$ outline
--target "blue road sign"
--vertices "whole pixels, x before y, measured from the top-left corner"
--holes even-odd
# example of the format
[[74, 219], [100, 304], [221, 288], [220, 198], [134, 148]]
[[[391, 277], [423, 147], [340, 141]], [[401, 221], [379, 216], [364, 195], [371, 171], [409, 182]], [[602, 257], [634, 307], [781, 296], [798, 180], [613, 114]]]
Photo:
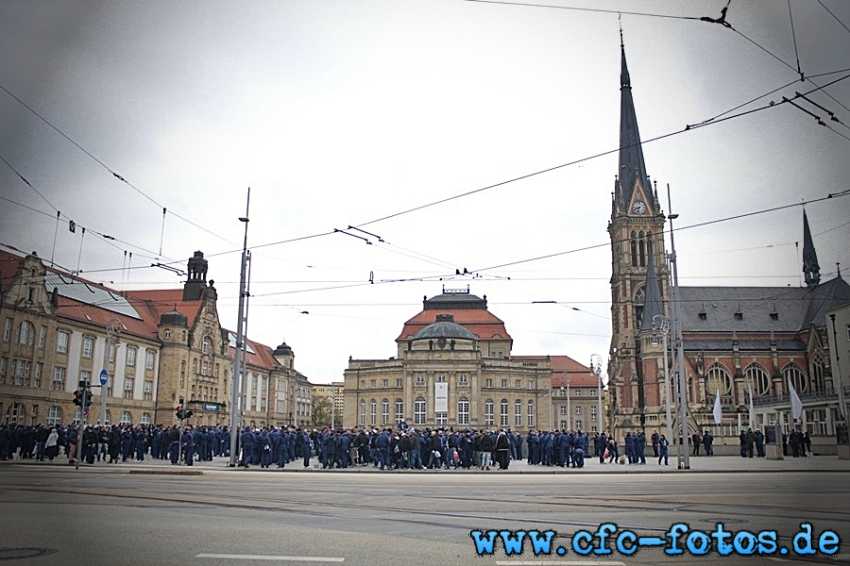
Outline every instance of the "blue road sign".
[[100, 373], [100, 382], [101, 386], [106, 386], [108, 381], [108, 373], [106, 369], [103, 369]]

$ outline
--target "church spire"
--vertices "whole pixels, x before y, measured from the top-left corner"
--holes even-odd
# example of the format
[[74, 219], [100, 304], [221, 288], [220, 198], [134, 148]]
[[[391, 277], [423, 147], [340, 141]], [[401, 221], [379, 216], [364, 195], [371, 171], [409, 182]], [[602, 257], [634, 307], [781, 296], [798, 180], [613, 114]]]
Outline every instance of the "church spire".
[[[616, 199], [619, 210], [626, 211], [630, 203], [636, 184], [640, 182], [648, 199], [653, 202], [652, 191], [647, 175], [638, 127], [624, 47], [621, 34], [621, 109], [618, 184], [616, 188]], [[651, 201], [652, 209], [657, 213], [658, 209]]]
[[803, 212], [803, 271], [805, 275], [805, 281], [808, 287], [812, 287], [818, 285], [820, 281], [820, 275], [819, 266], [815, 249], [813, 243], [805, 209]]

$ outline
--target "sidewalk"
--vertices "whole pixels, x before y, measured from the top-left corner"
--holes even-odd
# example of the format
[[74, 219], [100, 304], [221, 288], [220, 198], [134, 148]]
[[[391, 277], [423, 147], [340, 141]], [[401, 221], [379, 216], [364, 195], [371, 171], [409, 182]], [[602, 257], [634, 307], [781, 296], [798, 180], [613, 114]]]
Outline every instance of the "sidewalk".
[[[677, 460], [675, 454], [670, 456], [668, 465], [658, 465], [656, 459], [648, 458], [646, 465], [600, 464], [598, 460], [593, 458], [586, 459], [584, 468], [579, 469], [528, 465], [524, 460], [511, 462], [508, 471], [501, 471], [493, 468], [489, 471], [467, 470], [397, 470], [380, 471], [372, 466], [355, 466], [345, 469], [323, 470], [317, 459], [312, 458], [310, 468], [304, 468], [300, 460], [289, 464], [282, 470], [273, 465], [268, 470], [252, 465], [248, 471], [266, 473], [329, 473], [340, 474], [365, 473], [388, 474], [477, 474], [500, 475], [528, 474], [647, 474], [686, 473], [785, 473], [808, 472], [850, 472], [850, 460], [839, 460], [837, 456], [817, 456], [801, 458], [786, 458], [782, 460], [767, 460], [763, 458], [743, 458], [735, 456], [699, 456], [690, 458], [690, 470], [677, 469]], [[94, 465], [81, 464], [80, 469], [98, 470], [130, 473], [185, 474], [197, 475], [204, 472], [245, 473], [245, 468], [229, 468], [229, 458], [219, 457], [210, 462], [195, 462], [193, 466], [173, 465], [167, 460], [154, 460], [149, 458], [142, 462], [130, 461], [113, 464], [96, 461]], [[0, 471], [4, 466], [17, 465], [70, 468], [66, 457], [60, 456], [52, 462], [40, 462], [30, 459], [0, 462]]]

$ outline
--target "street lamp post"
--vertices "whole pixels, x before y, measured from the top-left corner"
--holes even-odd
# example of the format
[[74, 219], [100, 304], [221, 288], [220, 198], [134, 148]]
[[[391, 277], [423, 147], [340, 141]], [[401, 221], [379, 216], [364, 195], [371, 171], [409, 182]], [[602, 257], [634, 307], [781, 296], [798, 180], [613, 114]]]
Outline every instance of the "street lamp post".
[[598, 422], [597, 431], [601, 434], [604, 430], [602, 412], [602, 358], [597, 354], [591, 354], [590, 367], [592, 372], [596, 374], [597, 380], [597, 416]]
[[[841, 415], [845, 420], [845, 424], [847, 419], [847, 410], [846, 399], [844, 393], [844, 389], [841, 375], [840, 360], [838, 345], [837, 333], [835, 323], [836, 316], [834, 312], [829, 315], [831, 320], [833, 333], [833, 340], [835, 352], [835, 362], [834, 366], [835, 370], [834, 374], [837, 379], [837, 389], [839, 404], [839, 410]], [[833, 383], [833, 387], [836, 387], [834, 379]]]
[[114, 344], [118, 342], [120, 331], [120, 322], [117, 318], [113, 318], [107, 323], [106, 328], [107, 337], [103, 363], [103, 372], [106, 372], [106, 383], [101, 383], [101, 402], [100, 425], [106, 427], [107, 397], [107, 393], [109, 384], [109, 380], [112, 379], [114, 386], [114, 375], [110, 378], [108, 369], [110, 358]]
[[238, 303], [237, 333], [233, 366], [231, 373], [230, 433], [230, 452], [229, 467], [235, 467], [238, 455], [237, 448], [238, 429], [241, 424], [239, 420], [240, 414], [244, 407], [244, 402], [240, 406], [240, 401], [244, 401], [243, 397], [243, 389], [246, 381], [244, 373], [245, 362], [243, 356], [246, 343], [244, 335], [246, 318], [246, 300], [248, 295], [246, 270], [250, 261], [250, 253], [247, 248], [250, 196], [250, 187], [248, 191], [245, 216], [238, 219], [245, 224], [243, 248], [241, 265], [240, 284]]
[[665, 401], [666, 435], [668, 442], [672, 439], [671, 399], [671, 394], [670, 390], [671, 386], [668, 369], [667, 350], [668, 352], [668, 343], [667, 339], [669, 331], [669, 321], [666, 316], [657, 313], [653, 318], [653, 328], [657, 320], [662, 334], [664, 355], [664, 361]]
[[673, 220], [679, 217], [677, 213], [673, 215], [669, 183], [667, 187], [668, 197], [668, 208], [671, 212], [668, 217], [670, 225], [671, 253], [669, 257], [672, 268], [673, 285], [672, 290], [672, 303], [674, 330], [674, 336], [677, 352], [676, 356], [678, 377], [679, 397], [679, 438], [677, 456], [679, 469], [690, 469], [689, 458], [689, 452], [687, 448], [687, 396], [686, 391], [687, 383], [685, 372], [682, 331], [682, 325], [677, 268], [677, 259], [675, 250]]

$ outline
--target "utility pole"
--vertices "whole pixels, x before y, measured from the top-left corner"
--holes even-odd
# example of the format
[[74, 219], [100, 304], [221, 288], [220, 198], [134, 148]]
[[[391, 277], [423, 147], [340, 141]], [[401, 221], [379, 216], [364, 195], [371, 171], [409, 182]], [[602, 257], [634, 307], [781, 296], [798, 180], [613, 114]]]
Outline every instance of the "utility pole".
[[681, 317], [676, 255], [674, 237], [673, 220], [678, 218], [678, 214], [673, 214], [670, 193], [670, 187], [668, 183], [667, 187], [670, 228], [671, 248], [670, 261], [672, 268], [673, 285], [672, 290], [672, 297], [674, 336], [677, 351], [676, 361], [678, 376], [679, 398], [679, 438], [677, 456], [679, 469], [690, 469], [689, 458], [689, 452], [687, 448], [688, 431], [687, 426], [687, 383], [685, 372], [682, 331], [682, 321]]
[[238, 430], [240, 425], [239, 414], [243, 408], [240, 403], [244, 379], [243, 375], [244, 359], [243, 355], [245, 344], [245, 324], [247, 320], [246, 301], [248, 294], [247, 272], [250, 259], [250, 253], [247, 248], [250, 199], [250, 187], [248, 187], [246, 203], [246, 213], [244, 217], [240, 217], [239, 221], [245, 223], [243, 250], [241, 264], [240, 287], [238, 303], [238, 314], [236, 343], [233, 367], [231, 374], [232, 379], [230, 415], [230, 454], [229, 467], [236, 467]]
[[600, 355], [596, 354], [591, 355], [590, 363], [591, 371], [596, 374], [597, 380], [597, 418], [598, 420], [597, 431], [600, 435], [604, 430], [604, 425], [602, 413], [602, 359]]
[[671, 383], [668, 368], [668, 336], [670, 328], [669, 321], [666, 316], [657, 313], [653, 318], [653, 327], [657, 318], [660, 322], [660, 330], [662, 334], [664, 354], [663, 358], [664, 368], [665, 390], [665, 402], [666, 436], [669, 443], [672, 438], [671, 395]]
[[[104, 352], [103, 367], [101, 374], [101, 402], [100, 425], [106, 427], [107, 402], [107, 395], [109, 383], [109, 367], [110, 357], [114, 344], [118, 342], [120, 331], [120, 321], [114, 317], [107, 323], [106, 328], [107, 337], [106, 340], [106, 347]], [[114, 385], [114, 375], [112, 379]]]

